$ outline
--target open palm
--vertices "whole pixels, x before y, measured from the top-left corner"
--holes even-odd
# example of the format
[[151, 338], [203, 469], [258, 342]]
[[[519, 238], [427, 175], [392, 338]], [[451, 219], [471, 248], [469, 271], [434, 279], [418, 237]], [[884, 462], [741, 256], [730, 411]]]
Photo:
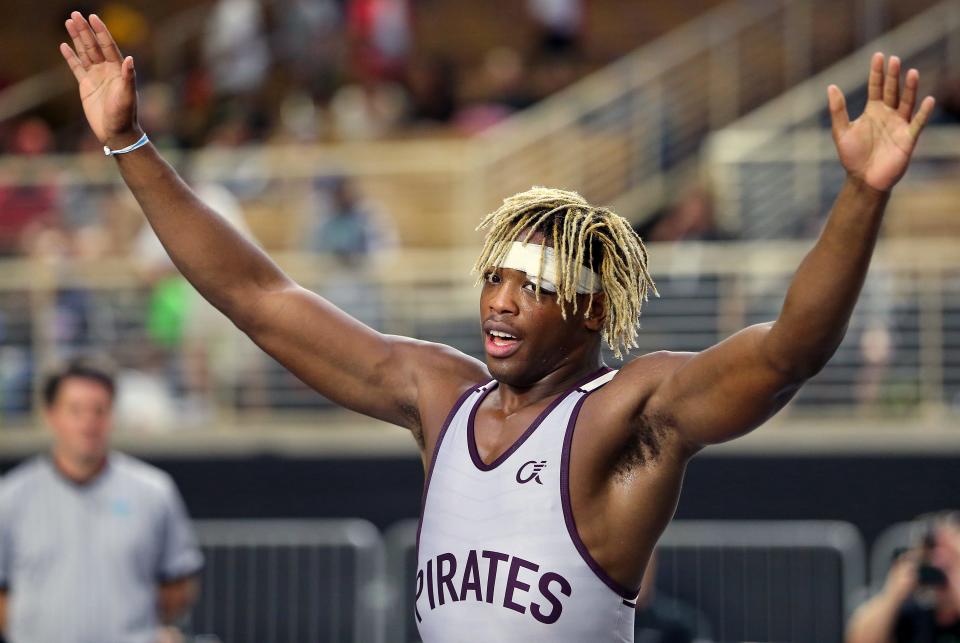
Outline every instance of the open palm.
[[906, 74], [902, 96], [900, 90], [900, 59], [891, 56], [884, 73], [884, 55], [878, 52], [872, 58], [868, 86], [868, 100], [863, 115], [850, 123], [843, 94], [834, 84], [828, 90], [833, 136], [841, 162], [848, 173], [877, 190], [889, 191], [905, 173], [919, 136], [934, 107], [934, 99], [928, 96], [923, 100], [917, 113], [913, 114], [920, 74], [912, 68]]
[[138, 136], [135, 78], [132, 57], [124, 58], [104, 23], [94, 13], [88, 23], [79, 12], [73, 12], [65, 24], [74, 46], [61, 42], [60, 50], [76, 78], [86, 118], [98, 139], [106, 145], [115, 145]]

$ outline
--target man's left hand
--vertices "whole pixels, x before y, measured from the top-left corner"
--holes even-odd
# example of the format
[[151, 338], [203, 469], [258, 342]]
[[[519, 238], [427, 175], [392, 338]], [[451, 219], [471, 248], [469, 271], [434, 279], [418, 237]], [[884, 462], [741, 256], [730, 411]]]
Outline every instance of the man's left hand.
[[868, 100], [863, 114], [853, 122], [849, 120], [844, 95], [836, 85], [829, 85], [828, 92], [833, 136], [841, 162], [849, 175], [864, 182], [867, 186], [880, 191], [889, 192], [905, 173], [919, 136], [934, 107], [934, 99], [930, 96], [925, 97], [915, 115], [914, 111], [920, 75], [916, 69], [907, 70], [902, 95], [900, 89], [900, 59], [891, 55], [884, 72], [884, 54], [877, 52], [872, 58], [868, 84]]

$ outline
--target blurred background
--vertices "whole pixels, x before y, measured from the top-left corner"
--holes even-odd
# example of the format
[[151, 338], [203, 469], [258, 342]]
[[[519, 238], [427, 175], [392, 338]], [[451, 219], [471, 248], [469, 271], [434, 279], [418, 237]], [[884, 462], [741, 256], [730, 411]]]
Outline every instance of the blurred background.
[[[229, 641], [414, 640], [409, 599], [412, 542], [424, 474], [409, 434], [336, 408], [262, 353], [179, 277], [84, 121], [73, 81], [57, 50], [70, 9], [98, 13], [137, 65], [142, 127], [204, 199], [258, 242], [295, 278], [378, 330], [447, 343], [478, 357], [483, 353], [471, 267], [481, 240], [474, 228], [504, 197], [537, 184], [573, 189], [627, 217], [650, 246], [651, 266], [662, 297], [645, 305], [639, 350], [701, 350], [746, 325], [775, 318], [791, 275], [817, 233], [844, 178], [830, 136], [825, 87], [834, 82], [844, 90], [853, 117], [862, 110], [870, 53], [880, 49], [921, 70], [921, 91], [937, 96], [937, 111], [889, 205], [882, 241], [845, 340], [832, 362], [772, 422], [744, 439], [705, 451], [690, 464], [675, 523], [664, 539], [657, 584], [705, 613], [715, 640], [840, 641], [844, 618], [871, 584], [881, 583], [892, 551], [911, 539], [903, 520], [956, 505], [960, 426], [960, 2], [950, 0], [675, 0], [671, 3], [605, 0], [190, 0], [63, 3], [6, 0], [0, 63], [0, 469], [44, 448], [38, 385], [48, 366], [82, 352], [108, 354], [119, 366], [115, 445], [173, 474], [200, 531], [209, 561], [191, 628]], [[283, 529], [231, 522], [298, 519]]]

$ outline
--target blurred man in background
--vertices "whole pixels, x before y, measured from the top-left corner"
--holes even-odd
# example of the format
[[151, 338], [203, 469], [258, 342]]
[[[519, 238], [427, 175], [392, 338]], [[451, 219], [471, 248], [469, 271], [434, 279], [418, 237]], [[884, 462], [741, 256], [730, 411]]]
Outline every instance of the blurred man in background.
[[199, 593], [196, 577], [203, 560], [177, 489], [168, 475], [138, 460], [109, 450], [115, 383], [107, 370], [89, 361], [76, 360], [48, 378], [43, 389], [44, 417], [53, 434], [52, 452], [29, 459], [8, 473], [0, 485], [0, 623], [10, 643], [67, 643], [71, 642], [164, 643], [180, 640], [175, 630], [162, 627], [184, 615]]
[[926, 533], [919, 543], [897, 558], [888, 573], [883, 589], [878, 594], [858, 608], [851, 619], [847, 634], [847, 643], [960, 643], [960, 527], [954, 522], [940, 524]]

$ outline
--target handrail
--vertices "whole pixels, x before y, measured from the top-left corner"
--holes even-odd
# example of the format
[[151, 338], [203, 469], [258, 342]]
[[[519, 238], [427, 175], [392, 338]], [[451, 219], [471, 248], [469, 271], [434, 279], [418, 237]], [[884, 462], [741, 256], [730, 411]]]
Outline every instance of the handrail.
[[[864, 71], [872, 53], [876, 51], [883, 51], [907, 61], [938, 40], [952, 36], [960, 41], [960, 0], [945, 0], [938, 4], [891, 31], [868, 43], [836, 64], [813, 76], [730, 124], [714, 135], [721, 138], [729, 131], [751, 130], [757, 133], [755, 142], [749, 147], [740, 148], [742, 154], [746, 154], [792, 127], [806, 123], [821, 113], [826, 108], [826, 86], [834, 83], [846, 93], [851, 93], [866, 86], [867, 75]], [[955, 51], [952, 56], [960, 58], [960, 51]], [[960, 50], [960, 43], [954, 47]]]
[[[845, 340], [825, 370], [807, 383], [777, 423], [859, 417], [877, 422], [892, 417], [910, 420], [919, 431], [948, 427], [958, 411], [951, 402], [960, 396], [960, 363], [958, 350], [960, 291], [951, 276], [960, 271], [960, 257], [951, 239], [888, 239], [881, 242]], [[80, 296], [82, 307], [66, 315], [101, 321], [103, 330], [93, 339], [103, 350], [119, 351], [131, 365], [148, 356], [152, 340], [145, 330], [150, 290], [130, 261], [45, 263], [34, 260], [0, 261], [0, 314], [4, 361], [0, 369], [0, 424], [26, 425], [37, 406], [4, 407], [4, 394], [24, 394], [11, 383], [9, 366], [27, 358], [36, 368], [23, 374], [22, 387], [73, 344], [55, 335], [53, 320], [63, 318], [65, 307]], [[638, 355], [653, 350], [700, 351], [750, 324], [775, 318], [786, 287], [812, 241], [784, 242], [679, 243], [650, 245], [652, 271], [663, 296], [644, 305]], [[338, 271], [334, 262], [302, 254], [276, 254], [275, 259], [294, 279], [384, 332], [448, 344], [470, 354], [483, 356], [477, 325], [477, 291], [469, 268], [479, 248], [462, 246], [438, 251], [406, 251], [385, 255], [364, 267]], [[221, 349], [204, 358], [220, 376], [199, 399], [208, 399], [210, 413], [203, 426], [233, 427], [252, 426], [236, 420], [246, 407], [237, 405], [236, 391], [243, 373], [260, 372], [260, 378], [244, 385], [263, 397], [251, 421], [290, 426], [315, 423], [315, 415], [304, 415], [305, 410], [329, 412], [330, 406], [286, 376], [230, 324], [213, 312], [195, 319], [192, 333], [170, 348], [187, 357], [199, 341]], [[878, 331], [889, 346], [885, 357], [867, 361], [863, 342]], [[875, 381], [874, 394], [861, 387]], [[61, 302], [60, 295], [69, 293], [74, 298]]]
[[639, 85], [652, 81], [667, 67], [679, 60], [688, 59], [708, 47], [723, 42], [796, 0], [746, 0], [725, 3], [712, 9], [561, 90], [528, 109], [513, 115], [482, 133], [479, 139], [496, 143], [496, 155], [504, 156], [549, 132], [574, 125], [583, 114], [611, 102], [611, 94], [624, 93], [623, 80]]

